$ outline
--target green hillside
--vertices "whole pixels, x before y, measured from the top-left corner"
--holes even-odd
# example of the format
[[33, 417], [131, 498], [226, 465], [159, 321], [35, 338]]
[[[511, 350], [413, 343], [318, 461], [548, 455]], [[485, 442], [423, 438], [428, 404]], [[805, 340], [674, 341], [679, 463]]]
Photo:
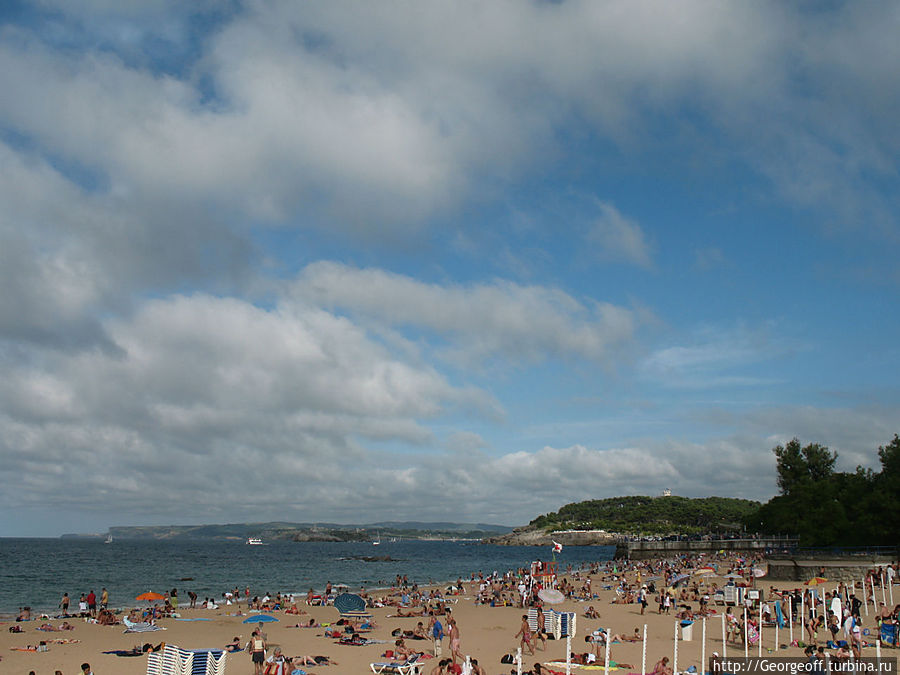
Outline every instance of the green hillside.
[[597, 529], [630, 534], [692, 534], [739, 530], [744, 522], [760, 510], [760, 502], [722, 497], [690, 498], [674, 496], [655, 497], [643, 496], [630, 496], [596, 500], [591, 500], [565, 505], [556, 512], [538, 516], [529, 525], [547, 530], [556, 529], [568, 529], [585, 530]]

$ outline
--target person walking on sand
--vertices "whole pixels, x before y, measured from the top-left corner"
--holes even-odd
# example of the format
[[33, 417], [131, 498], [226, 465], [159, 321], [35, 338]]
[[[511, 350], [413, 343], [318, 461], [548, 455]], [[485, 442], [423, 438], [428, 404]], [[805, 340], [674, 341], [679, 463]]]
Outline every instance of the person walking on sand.
[[532, 636], [530, 628], [528, 624], [528, 619], [527, 615], [522, 615], [522, 620], [521, 627], [514, 637], [518, 637], [521, 636], [520, 646], [523, 648], [527, 647], [530, 655], [535, 655], [535, 649], [532, 640]]
[[254, 630], [247, 647], [251, 657], [251, 661], [254, 666], [254, 675], [262, 675], [263, 671], [263, 667], [266, 657], [266, 642], [258, 631]]
[[546, 651], [547, 643], [547, 636], [545, 630], [545, 617], [542, 606], [538, 605], [537, 610], [537, 628], [534, 643], [535, 647], [537, 647], [537, 638], [542, 641], [543, 650]]
[[462, 659], [462, 656], [460, 652], [460, 632], [455, 618], [451, 617], [448, 621], [450, 628], [449, 634], [450, 642], [451, 660], [454, 665], [458, 659]]

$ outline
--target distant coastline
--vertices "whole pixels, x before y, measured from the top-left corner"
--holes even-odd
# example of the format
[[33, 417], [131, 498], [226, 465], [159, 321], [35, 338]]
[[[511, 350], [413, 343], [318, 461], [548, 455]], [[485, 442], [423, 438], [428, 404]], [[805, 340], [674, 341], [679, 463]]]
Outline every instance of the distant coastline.
[[510, 532], [513, 527], [492, 524], [472, 523], [401, 521], [359, 525], [293, 523], [279, 522], [188, 525], [132, 526], [115, 526], [102, 533], [68, 533], [61, 535], [61, 539], [94, 540], [112, 537], [114, 541], [127, 540], [200, 540], [244, 542], [250, 537], [268, 541], [323, 542], [369, 542], [379, 538], [427, 541], [480, 541], [485, 538]]

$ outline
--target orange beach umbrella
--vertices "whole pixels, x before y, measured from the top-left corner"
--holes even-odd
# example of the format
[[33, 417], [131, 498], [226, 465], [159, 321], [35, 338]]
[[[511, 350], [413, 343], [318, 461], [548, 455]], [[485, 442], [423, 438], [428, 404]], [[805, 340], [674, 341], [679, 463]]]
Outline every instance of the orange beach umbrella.
[[149, 591], [136, 596], [136, 601], [152, 601], [163, 600], [165, 596], [155, 592]]
[[825, 577], [814, 577], [813, 578], [805, 582], [805, 585], [814, 586], [820, 585], [828, 581]]

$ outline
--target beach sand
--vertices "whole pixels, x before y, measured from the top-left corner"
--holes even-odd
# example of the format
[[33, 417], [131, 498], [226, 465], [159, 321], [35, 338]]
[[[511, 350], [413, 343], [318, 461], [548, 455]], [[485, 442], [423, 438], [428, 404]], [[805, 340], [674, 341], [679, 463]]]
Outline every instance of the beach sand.
[[[79, 675], [82, 662], [90, 663], [95, 675], [143, 675], [146, 671], [146, 657], [121, 657], [101, 653], [110, 650], [126, 650], [145, 642], [156, 644], [163, 641], [188, 649], [221, 648], [236, 635], [246, 644], [255, 625], [241, 623], [249, 615], [228, 616], [237, 609], [233, 606], [212, 610], [179, 610], [183, 618], [208, 620], [181, 621], [170, 618], [158, 621], [165, 631], [131, 634], [123, 633], [124, 626], [100, 626], [72, 618], [75, 630], [49, 633], [36, 630], [42, 621], [19, 622], [25, 632], [14, 634], [7, 632], [11, 622], [0, 624], [0, 672], [26, 675], [33, 669], [37, 675], [52, 674], [58, 669], [65, 675]], [[340, 617], [335, 607], [306, 607], [305, 602], [297, 604], [309, 615], [294, 616], [280, 611], [270, 613], [280, 621], [264, 625], [271, 646], [281, 645], [286, 655], [328, 655], [340, 665], [304, 668], [309, 673], [366, 673], [371, 662], [384, 661], [382, 654], [393, 646], [392, 629], [412, 630], [420, 619], [427, 625], [427, 618], [391, 618], [395, 608], [378, 608], [371, 611], [379, 627], [365, 636], [387, 641], [387, 645], [345, 646], [323, 636], [324, 628], [290, 628], [295, 623], [313, 618], [322, 623], [335, 621]], [[610, 590], [603, 590], [599, 576], [594, 576], [591, 584], [601, 599], [588, 602], [565, 601], [551, 609], [577, 612], [577, 635], [572, 641], [573, 652], [589, 651], [583, 636], [602, 626], [623, 635], [648, 625], [647, 672], [664, 655], [672, 661], [676, 620], [674, 615], [658, 615], [653, 599], [642, 617], [639, 604], [610, 604], [615, 594]], [[466, 594], [450, 607], [460, 629], [462, 653], [476, 658], [488, 674], [509, 673], [516, 666], [499, 663], [502, 656], [518, 648], [517, 634], [524, 610], [514, 607], [490, 607], [473, 603], [477, 586], [466, 582]], [[679, 641], [678, 669], [684, 670], [691, 665], [700, 666], [702, 622], [695, 622], [692, 642]], [[634, 667], [611, 672], [641, 672], [641, 643], [612, 644], [611, 659]], [[565, 661], [566, 643], [549, 639], [545, 652], [539, 649], [535, 656], [524, 655], [524, 669], [530, 669], [535, 662]], [[716, 615], [707, 620], [706, 655], [722, 651], [721, 619]], [[253, 674], [253, 668], [247, 651], [228, 655], [227, 672], [233, 675]], [[50, 644], [47, 652], [19, 652], [11, 649], [54, 639], [78, 639], [74, 644]], [[760, 578], [757, 587], [785, 589], [798, 587], [796, 582], [773, 583]], [[774, 629], [764, 629], [762, 655], [774, 648]], [[431, 652], [432, 641], [407, 640], [407, 646]], [[795, 647], [777, 652], [777, 656], [802, 656], [802, 649]], [[600, 619], [588, 619], [583, 615], [590, 604], [600, 613]], [[728, 656], [743, 656], [743, 646], [728, 645]], [[863, 615], [863, 626], [874, 629], [874, 617]], [[780, 632], [779, 643], [789, 645], [789, 635], [786, 629]], [[429, 659], [423, 672], [428, 674], [438, 661]], [[794, 639], [803, 640], [798, 623], [794, 628]], [[444, 657], [450, 654], [446, 637], [443, 643]], [[725, 607], [715, 606], [720, 615]], [[749, 654], [758, 653], [755, 644]], [[864, 654], [874, 656], [874, 648]]]

